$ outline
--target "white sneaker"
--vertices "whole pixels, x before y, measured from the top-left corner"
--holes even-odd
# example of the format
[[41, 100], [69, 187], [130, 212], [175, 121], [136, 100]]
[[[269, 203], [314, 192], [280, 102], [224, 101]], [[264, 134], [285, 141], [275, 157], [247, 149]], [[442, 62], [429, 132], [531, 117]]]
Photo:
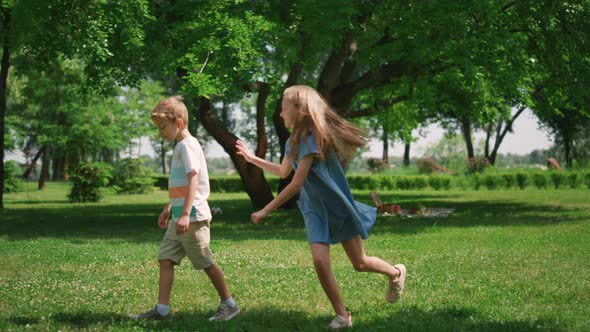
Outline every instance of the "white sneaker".
[[403, 290], [405, 286], [405, 281], [407, 273], [406, 268], [403, 264], [397, 264], [393, 266], [400, 271], [400, 275], [394, 280], [390, 280], [388, 283], [388, 287], [386, 295], [386, 300], [391, 303], [397, 302], [401, 297]]
[[328, 326], [331, 329], [340, 329], [345, 328], [352, 327], [352, 317], [350, 313], [347, 313], [347, 317], [345, 317], [337, 315], [336, 316]]

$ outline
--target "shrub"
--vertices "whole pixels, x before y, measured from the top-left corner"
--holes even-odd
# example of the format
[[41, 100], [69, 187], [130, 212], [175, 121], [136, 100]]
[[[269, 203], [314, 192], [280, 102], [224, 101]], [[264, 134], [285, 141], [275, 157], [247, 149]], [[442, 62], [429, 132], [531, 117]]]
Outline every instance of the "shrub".
[[527, 174], [525, 173], [520, 172], [516, 173], [516, 182], [519, 188], [524, 190], [527, 184]]
[[503, 174], [502, 177], [504, 183], [504, 187], [507, 189], [509, 189], [515, 186], [516, 182], [516, 178], [515, 174], [509, 173], [505, 173], [507, 174]]
[[412, 187], [412, 183], [409, 176], [401, 176], [397, 178], [396, 184], [397, 188], [403, 190], [407, 190], [411, 188]]
[[442, 185], [443, 188], [447, 190], [449, 190], [451, 187], [451, 177], [441, 177]]
[[562, 173], [558, 172], [551, 172], [550, 174], [551, 180], [555, 188], [556, 189], [560, 188], [560, 187], [564, 181], [564, 176]]
[[18, 162], [13, 160], [4, 162], [3, 185], [4, 183], [3, 192], [7, 193], [12, 192], [18, 192], [23, 190], [23, 186], [24, 182], [21, 177], [22, 171]]
[[152, 175], [151, 170], [143, 165], [143, 160], [139, 158], [126, 158], [119, 161], [113, 175], [112, 184], [114, 184], [114, 188], [118, 193], [139, 194], [150, 192], [152, 189], [155, 181]]
[[534, 173], [533, 176], [533, 182], [535, 186], [539, 189], [546, 188], [547, 186], [548, 180], [546, 175], [544, 174], [546, 173]]
[[475, 190], [479, 190], [481, 186], [482, 182], [482, 180], [480, 176], [476, 174], [472, 175], [471, 178], [473, 187]]
[[420, 190], [425, 188], [428, 186], [428, 182], [427, 177], [423, 176], [416, 176], [411, 178], [411, 188]]
[[430, 176], [428, 180], [429, 186], [436, 190], [445, 189], [450, 189], [451, 183], [451, 178], [448, 176]]
[[447, 171], [446, 170], [445, 168], [439, 165], [431, 158], [421, 158], [417, 160], [417, 166], [421, 174], [430, 174], [436, 171], [443, 172]]
[[471, 157], [473, 158], [468, 158], [468, 169], [470, 173], [482, 173], [485, 169], [491, 165], [488, 159], [484, 157]]
[[572, 172], [567, 175], [567, 181], [568, 185], [572, 188], [577, 188], [580, 184], [580, 175], [576, 172]]
[[101, 197], [100, 188], [106, 186], [112, 176], [112, 166], [105, 163], [82, 163], [76, 167], [70, 175], [70, 180], [73, 185], [70, 193], [68, 196], [71, 202], [94, 202], [99, 201]]
[[588, 172], [584, 174], [584, 183], [589, 189], [590, 187], [590, 172]]
[[548, 158], [547, 163], [547, 168], [551, 170], [557, 170], [561, 172], [563, 172], [563, 169], [559, 163], [555, 158]]
[[487, 189], [489, 190], [493, 190], [497, 188], [499, 184], [499, 179], [498, 177], [494, 175], [488, 174], [483, 177], [483, 182]]
[[384, 190], [391, 190], [395, 189], [395, 178], [392, 176], [382, 176], [380, 179], [381, 189]]
[[168, 175], [162, 174], [153, 174], [152, 177], [154, 181], [154, 185], [160, 189], [163, 190], [167, 190], [168, 188]]
[[370, 172], [374, 173], [381, 172], [385, 170], [387, 166], [387, 161], [379, 158], [368, 158], [367, 161], [367, 165]]
[[430, 178], [429, 176], [428, 182], [431, 188], [432, 188], [435, 190], [440, 190], [442, 186], [442, 178], [437, 176], [431, 176]]

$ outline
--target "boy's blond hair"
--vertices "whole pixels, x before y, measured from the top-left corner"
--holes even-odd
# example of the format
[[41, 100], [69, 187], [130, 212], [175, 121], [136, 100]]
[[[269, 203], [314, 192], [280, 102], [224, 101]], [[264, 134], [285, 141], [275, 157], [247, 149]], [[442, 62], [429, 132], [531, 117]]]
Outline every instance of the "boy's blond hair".
[[150, 115], [153, 122], [156, 123], [166, 120], [172, 122], [176, 121], [178, 118], [182, 119], [185, 127], [188, 125], [188, 111], [186, 106], [183, 102], [182, 96], [178, 95], [161, 100], [153, 109]]

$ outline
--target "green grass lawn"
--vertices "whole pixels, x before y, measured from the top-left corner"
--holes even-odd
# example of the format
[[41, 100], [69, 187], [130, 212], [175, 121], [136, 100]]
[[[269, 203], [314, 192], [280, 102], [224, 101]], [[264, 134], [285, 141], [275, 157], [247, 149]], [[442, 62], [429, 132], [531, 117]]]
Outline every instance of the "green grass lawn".
[[[0, 214], [0, 330], [45, 330], [54, 331], [93, 330], [246, 331], [297, 330], [304, 331], [323, 330], [333, 317], [332, 309], [315, 276], [302, 220], [298, 211], [276, 212], [262, 225], [249, 224], [251, 206], [245, 194], [211, 194], [210, 203], [223, 209], [223, 214], [215, 216], [212, 225], [212, 247], [216, 260], [225, 273], [231, 291], [244, 312], [230, 322], [211, 323], [206, 320], [216, 309], [219, 300], [205, 273], [193, 270], [188, 260], [178, 267], [172, 297], [173, 320], [168, 322], [138, 322], [127, 319], [128, 314], [150, 309], [156, 302], [158, 273], [157, 252], [162, 233], [155, 221], [167, 195], [163, 190], [147, 195], [107, 195], [102, 202], [93, 204], [71, 204], [66, 200], [67, 184], [49, 182], [47, 190], [5, 195], [5, 208]], [[353, 314], [354, 331], [384, 330], [432, 331], [481, 330], [590, 330], [590, 191], [586, 189], [538, 190], [532, 188], [522, 191], [404, 191], [380, 193], [384, 202], [398, 202], [403, 207], [415, 207], [419, 203], [429, 207], [451, 207], [457, 210], [448, 218], [401, 219], [397, 217], [380, 217], [365, 245], [368, 254], [380, 256], [392, 263], [403, 262], [409, 268], [403, 302], [391, 305], [384, 302], [385, 276], [354, 272], [340, 245], [332, 248], [332, 266], [348, 308]], [[370, 202], [369, 192], [355, 192], [358, 201]]]

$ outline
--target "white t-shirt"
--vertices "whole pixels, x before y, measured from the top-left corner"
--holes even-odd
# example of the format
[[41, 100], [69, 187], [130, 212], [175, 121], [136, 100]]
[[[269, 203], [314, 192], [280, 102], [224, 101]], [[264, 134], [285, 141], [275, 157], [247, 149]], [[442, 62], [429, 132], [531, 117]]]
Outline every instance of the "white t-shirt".
[[169, 195], [171, 206], [172, 218], [176, 220], [180, 217], [188, 191], [188, 176], [193, 170], [198, 178], [198, 184], [190, 215], [190, 222], [207, 220], [211, 220], [211, 212], [207, 200], [210, 193], [210, 189], [207, 166], [201, 146], [195, 137], [190, 136], [177, 143], [172, 156], [168, 186]]

